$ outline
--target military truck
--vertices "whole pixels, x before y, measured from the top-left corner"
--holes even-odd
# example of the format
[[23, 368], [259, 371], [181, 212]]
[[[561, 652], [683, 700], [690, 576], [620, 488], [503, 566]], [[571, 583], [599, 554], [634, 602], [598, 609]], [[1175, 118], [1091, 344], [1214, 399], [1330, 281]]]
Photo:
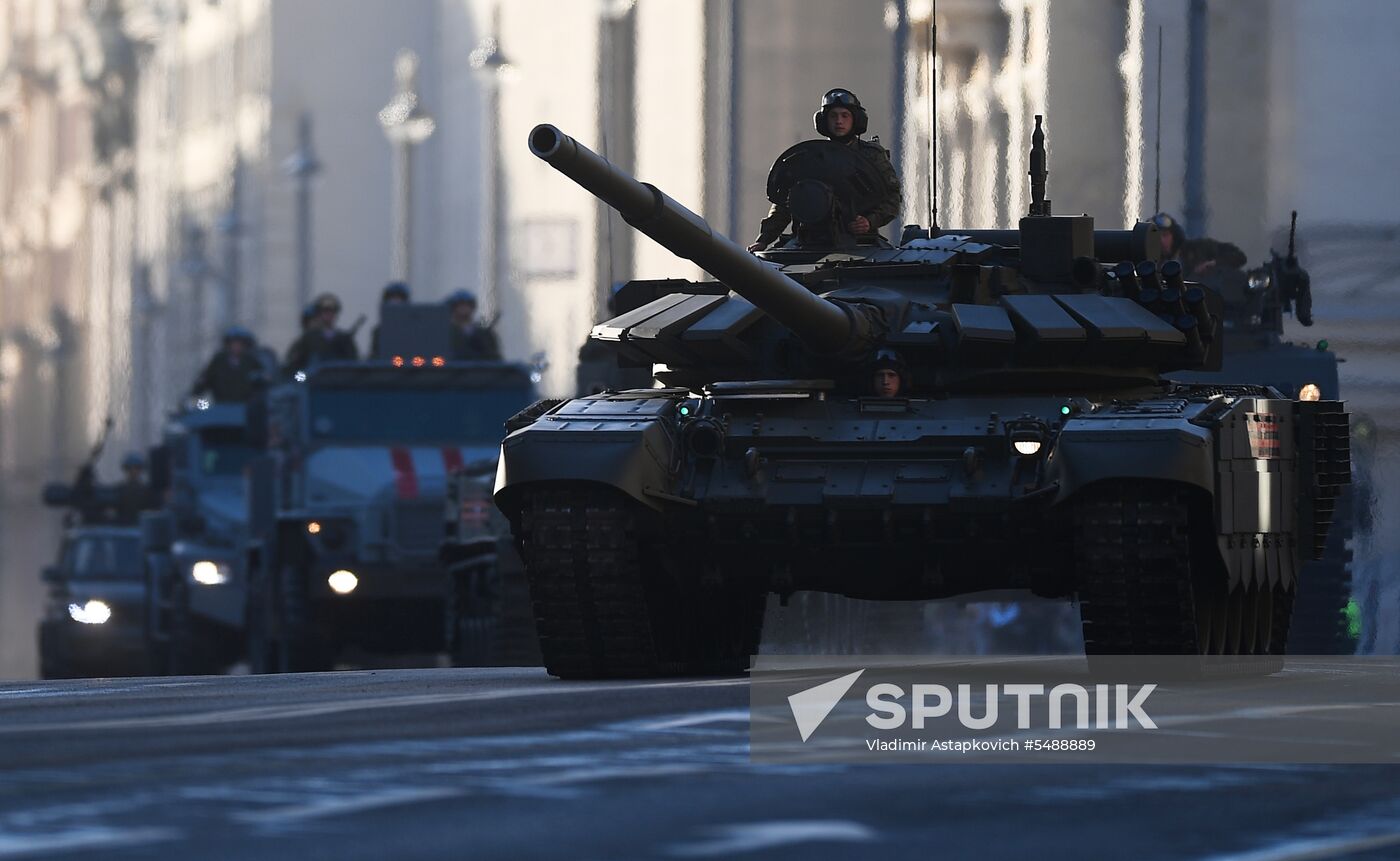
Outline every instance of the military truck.
[[148, 584], [147, 631], [155, 669], [170, 674], [205, 674], [223, 671], [243, 657], [247, 578], [244, 564], [248, 537], [244, 469], [259, 451], [247, 437], [246, 406], [198, 400], [169, 417], [152, 459], [152, 481], [166, 489], [164, 508], [142, 515], [142, 552]]
[[[1290, 313], [1305, 328], [1313, 325], [1310, 274], [1300, 264], [1295, 250], [1297, 213], [1292, 214], [1286, 255], [1273, 251], [1265, 264], [1251, 269], [1216, 265], [1201, 275], [1200, 280], [1223, 296], [1224, 353], [1221, 370], [1208, 373], [1190, 372], [1174, 375], [1177, 380], [1198, 383], [1264, 383], [1288, 396], [1306, 400], [1340, 400], [1339, 359], [1325, 338], [1309, 344], [1284, 340], [1284, 317]], [[1349, 631], [1346, 610], [1352, 592], [1352, 539], [1356, 528], [1351, 489], [1347, 488], [1336, 498], [1336, 512], [1321, 558], [1304, 562], [1291, 624], [1290, 651], [1300, 654], [1334, 654], [1354, 652], [1357, 641]]]
[[37, 629], [41, 678], [51, 679], [120, 675], [140, 675], [149, 672], [144, 626], [145, 587], [140, 554], [140, 530], [131, 526], [74, 524], [66, 528], [55, 564], [44, 569], [42, 575], [50, 590], [44, 613]]
[[[759, 642], [765, 593], [807, 589], [884, 600], [940, 598], [995, 588], [1078, 600], [1089, 654], [1282, 654], [1301, 559], [1322, 552], [1337, 491], [1349, 478], [1346, 414], [1335, 400], [1299, 401], [1262, 385], [1182, 385], [1163, 376], [1174, 370], [1219, 367], [1220, 298], [1183, 280], [1179, 263], [1161, 261], [1155, 226], [1096, 231], [1090, 216], [1053, 216], [1047, 195], [1045, 137], [1038, 117], [1031, 152], [1031, 209], [1015, 231], [906, 229], [901, 247], [845, 230], [876, 188], [865, 162], [830, 141], [810, 141], [785, 153], [770, 175], [769, 198], [789, 204], [796, 229], [779, 247], [753, 256], [657, 189], [633, 179], [551, 125], [539, 125], [529, 135], [530, 151], [614, 208], [630, 225], [718, 279], [710, 283], [670, 282], [667, 294], [595, 327], [592, 335], [632, 362], [651, 362], [661, 388], [604, 393], [538, 407], [503, 441], [495, 496], [523, 549], [545, 664], [555, 676], [578, 678], [741, 671]], [[1129, 277], [1107, 276], [1123, 261], [1132, 265]]]
[[502, 361], [448, 361], [447, 323], [441, 306], [388, 307], [379, 329], [382, 360], [325, 363], [297, 373], [292, 383], [275, 388], [250, 406], [249, 428], [266, 442], [268, 452], [250, 465], [250, 587], [246, 609], [249, 661], [257, 672], [327, 670], [351, 649], [374, 653], [417, 654], [444, 652], [452, 584], [439, 557], [448, 477], [459, 469], [495, 459], [503, 422], [535, 399], [530, 367]]

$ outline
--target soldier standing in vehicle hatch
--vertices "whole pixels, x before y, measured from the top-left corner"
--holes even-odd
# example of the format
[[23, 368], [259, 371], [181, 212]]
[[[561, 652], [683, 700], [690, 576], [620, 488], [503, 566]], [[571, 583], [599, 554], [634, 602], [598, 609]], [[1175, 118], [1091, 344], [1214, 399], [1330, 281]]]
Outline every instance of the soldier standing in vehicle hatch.
[[[827, 91], [813, 119], [817, 132], [834, 141], [854, 148], [874, 166], [884, 181], [884, 195], [870, 211], [860, 214], [846, 226], [856, 237], [874, 233], [898, 216], [903, 204], [899, 181], [890, 159], [889, 151], [879, 144], [878, 137], [867, 140], [860, 137], [868, 129], [868, 115], [856, 95], [842, 87]], [[779, 237], [792, 219], [787, 206], [775, 203], [761, 223], [759, 236], [747, 249], [752, 252], [763, 250]]]

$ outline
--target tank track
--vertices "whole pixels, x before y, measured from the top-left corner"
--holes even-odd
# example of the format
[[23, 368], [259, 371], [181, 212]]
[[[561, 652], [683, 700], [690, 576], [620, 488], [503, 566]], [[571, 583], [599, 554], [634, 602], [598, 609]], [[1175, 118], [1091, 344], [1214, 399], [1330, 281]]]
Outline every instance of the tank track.
[[[1076, 516], [1079, 595], [1087, 655], [1222, 655], [1246, 657], [1234, 668], [1243, 673], [1277, 672], [1288, 635], [1294, 592], [1281, 587], [1239, 586], [1229, 591], [1222, 570], [1203, 570], [1193, 561], [1190, 500], [1185, 490], [1163, 486], [1122, 486], [1098, 493], [1079, 504]], [[1212, 663], [1210, 671], [1231, 671], [1229, 665]]]
[[1185, 493], [1174, 490], [1156, 492], [1122, 486], [1117, 493], [1098, 493], [1077, 507], [1077, 566], [1080, 578], [1079, 591], [1086, 655], [1197, 654], [1197, 634], [1190, 566], [1189, 524]]
[[533, 490], [523, 513], [521, 528], [529, 585], [545, 668], [560, 678], [623, 678], [744, 672], [757, 646], [762, 623], [763, 595], [678, 582], [671, 577], [649, 542], [647, 512], [609, 489], [568, 486]]

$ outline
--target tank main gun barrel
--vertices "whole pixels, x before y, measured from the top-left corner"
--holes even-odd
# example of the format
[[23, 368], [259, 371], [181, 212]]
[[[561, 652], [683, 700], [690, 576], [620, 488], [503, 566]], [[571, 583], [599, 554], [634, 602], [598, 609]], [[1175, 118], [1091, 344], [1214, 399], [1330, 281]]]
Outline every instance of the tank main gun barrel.
[[529, 150], [619, 213], [626, 222], [673, 253], [692, 262], [792, 330], [813, 349], [825, 352], [840, 352], [849, 348], [856, 328], [853, 315], [842, 306], [819, 297], [798, 282], [759, 259], [732, 240], [714, 231], [705, 220], [649, 184], [640, 182], [553, 126], [541, 123], [529, 133]]

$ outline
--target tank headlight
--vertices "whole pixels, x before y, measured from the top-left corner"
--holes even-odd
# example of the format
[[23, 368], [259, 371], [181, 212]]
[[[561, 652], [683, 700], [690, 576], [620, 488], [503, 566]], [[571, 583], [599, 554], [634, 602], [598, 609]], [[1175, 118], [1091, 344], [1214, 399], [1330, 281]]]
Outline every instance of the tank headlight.
[[1249, 274], [1247, 282], [1248, 288], [1251, 292], [1260, 292], [1268, 288], [1271, 283], [1271, 276], [1267, 269], [1263, 269], [1254, 271]]
[[1039, 453], [1042, 447], [1041, 440], [1027, 439], [1013, 441], [1013, 446], [1018, 454], [1024, 456], [1033, 456]]
[[294, 373], [293, 378], [297, 383], [304, 383], [307, 378], [307, 373], [303, 370], [299, 370]]
[[340, 595], [347, 595], [353, 592], [358, 586], [358, 577], [349, 570], [339, 569], [329, 575], [327, 582], [332, 591]]
[[1041, 453], [1048, 434], [1048, 430], [1044, 423], [1028, 415], [1023, 415], [1021, 418], [1007, 423], [1008, 435], [1012, 450], [1018, 455], [1024, 457], [1034, 457]]
[[316, 521], [312, 521], [307, 524], [307, 533], [314, 535], [318, 534], [322, 531], [322, 527], [320, 523]]
[[109, 605], [102, 601], [93, 599], [81, 605], [74, 603], [69, 604], [68, 613], [74, 621], [84, 624], [101, 625], [110, 620], [112, 614]]
[[228, 581], [230, 572], [227, 565], [208, 560], [203, 560], [194, 562], [191, 568], [191, 577], [197, 583], [208, 586], [222, 585]]
[[1321, 397], [1321, 392], [1319, 387], [1314, 383], [1306, 383], [1299, 389], [1298, 399], [1301, 401], [1318, 401]]

